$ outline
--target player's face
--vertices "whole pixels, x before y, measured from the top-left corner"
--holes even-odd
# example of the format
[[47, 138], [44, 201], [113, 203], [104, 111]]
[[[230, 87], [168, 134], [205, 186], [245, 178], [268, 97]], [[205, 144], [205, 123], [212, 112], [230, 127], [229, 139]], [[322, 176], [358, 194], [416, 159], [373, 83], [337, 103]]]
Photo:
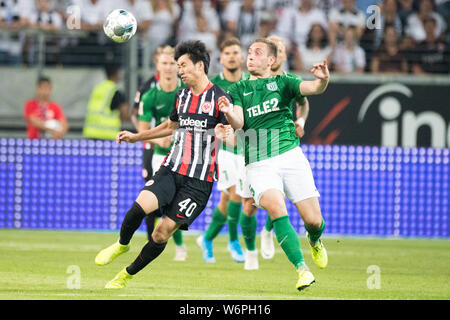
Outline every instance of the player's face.
[[177, 59], [178, 72], [183, 82], [188, 86], [192, 86], [199, 80], [203, 74], [204, 76], [203, 63], [198, 61], [195, 65], [193, 62], [188, 55], [189, 54], [185, 54]]
[[268, 51], [269, 51], [267, 44], [263, 43], [256, 42], [251, 45], [248, 50], [247, 63], [247, 68], [251, 75], [261, 75], [267, 72], [268, 68], [269, 70], [275, 61], [274, 57], [269, 55]]
[[273, 41], [276, 43], [277, 49], [277, 58], [275, 62], [272, 66], [271, 69], [272, 71], [276, 71], [281, 68], [283, 63], [287, 60], [286, 49], [284, 44], [283, 41]]
[[158, 72], [162, 78], [175, 78], [177, 74], [177, 65], [175, 60], [174, 59], [173, 55], [167, 54], [161, 54], [160, 56], [159, 54], [157, 65], [156, 63], [156, 68]]
[[242, 55], [242, 51], [239, 45], [233, 45], [231, 46], [225, 47], [222, 52], [220, 57], [220, 61], [223, 65], [225, 69], [232, 71], [234, 71], [240, 68], [242, 63], [244, 59]]

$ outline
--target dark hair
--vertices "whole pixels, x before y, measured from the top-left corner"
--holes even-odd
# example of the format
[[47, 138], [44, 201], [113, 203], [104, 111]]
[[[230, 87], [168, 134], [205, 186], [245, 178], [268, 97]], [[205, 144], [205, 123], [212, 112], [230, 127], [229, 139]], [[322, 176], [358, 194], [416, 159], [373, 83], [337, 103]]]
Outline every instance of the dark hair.
[[188, 55], [190, 60], [195, 64], [198, 62], [202, 61], [204, 66], [204, 70], [205, 74], [209, 74], [208, 73], [210, 62], [210, 57], [208, 52], [204, 43], [198, 40], [192, 40], [186, 41], [181, 43], [176, 46], [175, 51], [174, 57], [176, 61], [182, 56], [186, 54]]
[[251, 43], [263, 43], [267, 45], [269, 50], [268, 54], [274, 56], [276, 59], [277, 57], [278, 49], [276, 44], [273, 42], [264, 38], [259, 38], [254, 41]]
[[310, 30], [308, 33], [306, 44], [306, 48], [310, 48], [312, 44], [312, 36], [311, 36], [313, 29], [316, 25], [319, 26], [322, 32], [323, 36], [322, 40], [320, 42], [320, 47], [321, 49], [325, 48], [328, 44], [328, 38], [327, 34], [325, 30], [321, 24], [312, 24]]
[[37, 82], [37, 86], [38, 86], [45, 82], [46, 83], [51, 84], [51, 81], [49, 77], [43, 76], [39, 76]]
[[220, 45], [220, 49], [221, 53], [225, 48], [235, 45], [242, 47], [242, 45], [239, 39], [235, 37], [231, 37], [223, 41]]
[[106, 77], [109, 79], [119, 72], [120, 68], [120, 66], [119, 65], [111, 64], [106, 64], [104, 69], [106, 74]]

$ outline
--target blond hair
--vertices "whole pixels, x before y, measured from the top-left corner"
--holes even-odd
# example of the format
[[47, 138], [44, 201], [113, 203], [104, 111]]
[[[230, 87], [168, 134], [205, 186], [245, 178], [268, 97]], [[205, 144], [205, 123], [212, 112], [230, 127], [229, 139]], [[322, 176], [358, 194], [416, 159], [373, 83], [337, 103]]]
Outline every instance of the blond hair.
[[271, 35], [266, 38], [267, 40], [272, 42], [276, 44], [278, 48], [278, 43], [280, 43], [281, 42], [284, 47], [285, 45], [285, 40], [283, 38], [276, 35]]

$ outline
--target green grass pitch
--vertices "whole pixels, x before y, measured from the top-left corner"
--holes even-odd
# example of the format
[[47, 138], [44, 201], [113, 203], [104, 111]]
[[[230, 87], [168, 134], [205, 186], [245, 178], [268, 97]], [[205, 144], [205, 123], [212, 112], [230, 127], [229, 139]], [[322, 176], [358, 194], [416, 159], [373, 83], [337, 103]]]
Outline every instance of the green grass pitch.
[[[329, 256], [329, 266], [325, 269], [319, 270], [312, 261], [310, 252], [304, 237], [300, 236], [302, 248], [306, 261], [316, 278], [316, 283], [302, 292], [295, 290], [297, 274], [277, 243], [275, 257], [271, 260], [259, 259], [260, 269], [256, 271], [245, 271], [242, 264], [233, 262], [226, 248], [228, 237], [221, 234], [215, 241], [216, 264], [203, 263], [201, 252], [195, 241], [196, 233], [184, 233], [184, 241], [188, 248], [189, 259], [185, 262], [172, 261], [174, 254], [174, 243], [171, 239], [165, 251], [134, 278], [124, 290], [104, 290], [104, 285], [119, 271], [133, 261], [146, 241], [144, 233], [137, 233], [131, 243], [132, 249], [107, 266], [99, 267], [94, 264], [94, 258], [98, 251], [115, 241], [118, 233], [71, 232], [38, 230], [19, 230], [1, 229], [0, 234], [0, 299], [16, 300], [21, 299], [81, 299], [86, 300], [101, 299], [228, 300], [232, 300], [359, 299], [450, 299], [450, 240], [411, 240], [369, 239], [345, 237], [323, 237]], [[68, 289], [77, 275], [79, 269], [80, 289]]]

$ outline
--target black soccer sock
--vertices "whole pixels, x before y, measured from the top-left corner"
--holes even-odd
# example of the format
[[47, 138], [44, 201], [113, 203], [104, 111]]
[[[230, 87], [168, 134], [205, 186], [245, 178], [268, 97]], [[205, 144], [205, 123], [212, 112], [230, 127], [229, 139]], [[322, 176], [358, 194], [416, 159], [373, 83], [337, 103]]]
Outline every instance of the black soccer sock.
[[139, 255], [132, 264], [130, 264], [125, 270], [131, 275], [133, 275], [140, 271], [163, 252], [166, 246], [167, 242], [161, 243], [155, 243], [151, 236], [146, 245], [142, 249]]
[[146, 215], [144, 211], [140, 205], [135, 201], [132, 206], [125, 216], [121, 226], [119, 243], [123, 245], [128, 245], [135, 231], [138, 229]]
[[157, 210], [151, 214], [147, 215], [147, 216], [145, 220], [147, 228], [147, 232], [148, 240], [150, 240], [152, 234], [155, 226], [155, 220], [156, 220], [159, 209]]

